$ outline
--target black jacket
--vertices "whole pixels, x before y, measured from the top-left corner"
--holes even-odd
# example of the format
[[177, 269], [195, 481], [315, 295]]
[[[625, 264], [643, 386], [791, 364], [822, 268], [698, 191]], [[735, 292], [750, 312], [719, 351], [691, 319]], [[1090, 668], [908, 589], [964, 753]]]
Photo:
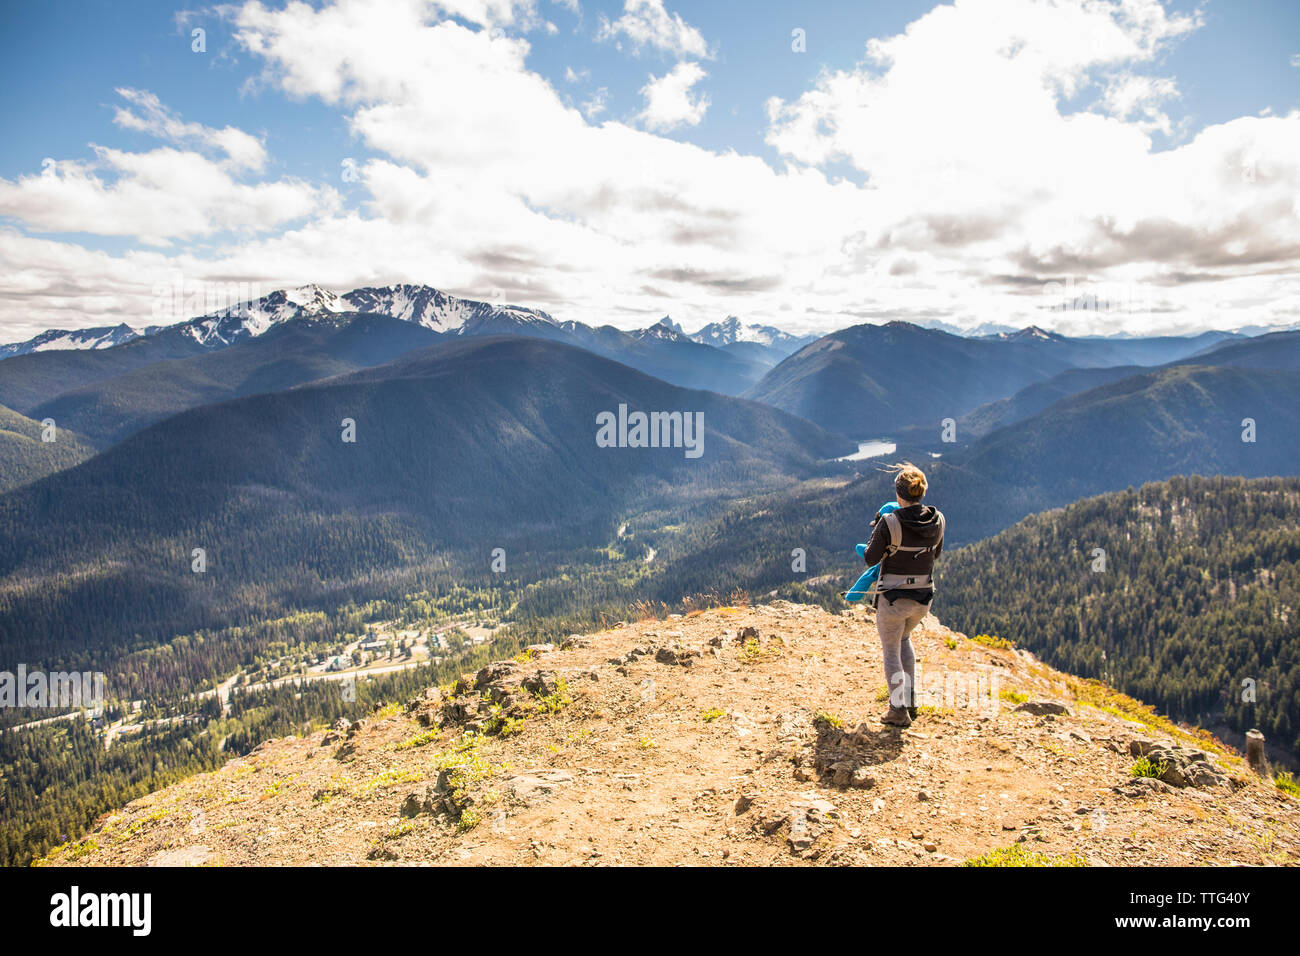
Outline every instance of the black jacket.
[[[869, 567], [884, 559], [881, 574], [930, 574], [943, 546], [943, 524], [941, 513], [932, 506], [917, 504], [896, 511], [902, 530], [900, 545], [904, 547], [922, 547], [931, 549], [923, 552], [900, 551], [884, 557], [891, 542], [888, 527], [879, 512], [873, 521], [873, 532], [864, 555], [865, 564]], [[932, 589], [916, 590], [895, 589], [885, 593], [891, 603], [899, 597], [906, 597], [926, 603], [934, 596]]]

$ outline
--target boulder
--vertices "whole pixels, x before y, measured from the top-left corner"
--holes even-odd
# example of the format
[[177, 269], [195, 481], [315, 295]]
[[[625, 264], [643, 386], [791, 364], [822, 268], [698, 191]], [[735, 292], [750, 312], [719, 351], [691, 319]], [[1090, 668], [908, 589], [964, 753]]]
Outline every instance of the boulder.
[[1229, 785], [1229, 778], [1212, 763], [1207, 753], [1191, 747], [1174, 745], [1170, 743], [1138, 739], [1130, 742], [1130, 754], [1135, 757], [1144, 757], [1161, 769], [1158, 779], [1165, 784], [1178, 788], [1193, 787], [1203, 789]]

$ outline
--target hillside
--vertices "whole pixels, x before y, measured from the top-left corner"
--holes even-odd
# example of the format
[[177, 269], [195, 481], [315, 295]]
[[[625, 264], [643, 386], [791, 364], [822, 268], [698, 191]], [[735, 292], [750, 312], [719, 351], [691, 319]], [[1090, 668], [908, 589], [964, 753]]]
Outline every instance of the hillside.
[[[1058, 401], [1035, 416], [997, 430], [952, 456], [953, 462], [1000, 490], [1001, 505], [1018, 516], [1067, 503], [1087, 495], [1163, 479], [1178, 474], [1229, 474], [1249, 477], [1300, 473], [1300, 446], [1293, 439], [1300, 430], [1300, 379], [1288, 371], [1229, 367], [1176, 366], [1126, 378]], [[1243, 441], [1243, 421], [1255, 421], [1255, 441]]]
[[[866, 609], [834, 615], [816, 608], [782, 602], [646, 619], [532, 651], [353, 724], [269, 742], [224, 767], [165, 788], [102, 818], [91, 833], [50, 853], [46, 866], [447, 864], [951, 865], [966, 861], [1060, 865], [1268, 865], [1300, 863], [1300, 802], [1253, 774], [1235, 754], [1210, 737], [1181, 729], [1100, 684], [1067, 678], [1021, 651], [988, 647], [926, 619], [916, 638], [924, 688], [946, 688], [907, 731], [881, 726], [879, 647]], [[956, 693], [964, 683], [997, 680], [982, 712]], [[1164, 779], [1130, 776], [1140, 754], [1162, 767]]]
[[95, 383], [70, 390], [36, 406], [30, 414], [36, 418], [52, 417], [103, 445], [111, 444], [156, 421], [191, 408], [248, 395], [277, 391], [384, 363], [409, 352], [435, 344], [441, 336], [426, 328], [383, 316], [343, 312], [324, 319], [285, 321], [258, 337], [243, 339], [228, 347], [184, 358], [156, 362]]
[[[985, 404], [957, 419], [956, 432], [957, 444], [963, 444], [981, 438], [999, 428], [1019, 422], [1042, 411], [1064, 398], [1107, 384], [1146, 372], [1144, 368], [1137, 366], [1115, 366], [1111, 367], [1067, 369], [1046, 380], [1029, 385], [1009, 397]], [[933, 443], [934, 427], [930, 425], [924, 428], [915, 428], [901, 438]]]
[[[989, 630], [1029, 648], [1051, 664], [1077, 674], [1099, 677], [1177, 717], [1235, 731], [1234, 739], [1255, 726], [1295, 761], [1300, 753], [1300, 647], [1296, 644], [1295, 609], [1300, 606], [1300, 479], [1180, 478], [1092, 498], [1030, 517], [994, 537], [944, 556], [939, 606], [954, 626]], [[1243, 681], [1255, 681], [1257, 700], [1243, 701]], [[1097, 547], [1105, 551], [1106, 570], [1093, 571]]]
[[[692, 527], [691, 540], [667, 556], [662, 596], [721, 585], [763, 593], [791, 580], [790, 563], [779, 559], [797, 547], [806, 553], [807, 580], [853, 568], [852, 545], [866, 536], [868, 522], [882, 503], [893, 498], [890, 477], [880, 469], [888, 461], [910, 459], [923, 464], [931, 486], [926, 500], [945, 511], [949, 546], [972, 544], [1006, 529], [1027, 516], [1091, 496], [1184, 475], [1257, 477], [1300, 474], [1300, 445], [1291, 438], [1300, 431], [1300, 382], [1293, 373], [1272, 370], [1184, 366], [1146, 372], [1063, 399], [1026, 419], [999, 429], [965, 447], [902, 444], [887, 458], [853, 463], [854, 473], [841, 480], [792, 487], [760, 498], [736, 502], [721, 519]], [[1244, 418], [1256, 422], [1256, 442], [1242, 442]], [[942, 458], [930, 459], [927, 450], [946, 447]]]
[[1191, 363], [1248, 367], [1277, 368], [1300, 370], [1300, 331], [1283, 331], [1260, 335], [1243, 340], [1231, 340], [1217, 344], [1198, 352], [1186, 361]]
[[151, 335], [142, 336], [108, 348], [85, 350], [63, 350], [18, 354], [0, 361], [0, 403], [25, 414], [37, 405], [67, 391], [99, 382], [154, 363], [193, 356], [207, 351], [206, 347], [179, 329], [166, 329]]
[[[1124, 340], [1071, 338], [1029, 327], [1014, 333], [970, 338], [895, 320], [884, 325], [859, 325], [833, 332], [796, 352], [771, 370], [746, 395], [856, 438], [898, 434], [909, 427], [921, 427], [935, 435], [943, 418], [959, 419], [983, 405], [1013, 396], [1020, 390], [1070, 369], [1097, 369], [1176, 361], [1194, 352], [1213, 337], [1174, 337]], [[1114, 378], [1111, 373], [1060, 381], [1057, 386], [1062, 395]], [[1045, 407], [1044, 393], [1030, 400], [1035, 410]]]
[[[831, 333], [796, 352], [765, 375], [746, 395], [850, 436], [888, 434], [901, 427], [924, 424], [936, 426], [943, 417], [955, 417], [1069, 367], [1068, 362], [1043, 356], [1034, 342], [966, 338], [901, 322], [884, 325], [859, 325]], [[899, 389], [899, 381], [932, 383], [932, 387]]]
[[95, 451], [82, 437], [62, 426], [61, 420], [56, 419], [55, 442], [42, 442], [42, 423], [0, 405], [0, 493], [6, 492], [78, 464], [91, 456]]
[[[50, 635], [77, 633], [84, 654], [163, 641], [191, 630], [274, 616], [279, 609], [402, 592], [402, 573], [454, 563], [463, 583], [505, 580], [490, 570], [494, 549], [505, 549], [514, 575], [532, 554], [538, 577], [556, 574], [585, 548], [605, 546], [627, 514], [670, 505], [678, 514], [788, 482], [844, 447], [824, 431], [765, 406], [711, 393], [680, 389], [578, 349], [535, 338], [469, 338], [423, 350], [381, 367], [303, 387], [199, 408], [154, 424], [80, 466], [0, 498], [0, 648], [17, 660], [52, 661], [69, 649]], [[703, 416], [704, 431], [697, 458], [678, 436], [678, 448], [598, 447], [596, 417], [622, 406], [641, 411], [675, 411]], [[205, 549], [206, 571], [192, 572], [193, 548]], [[355, 443], [343, 441], [343, 420], [355, 422]]]

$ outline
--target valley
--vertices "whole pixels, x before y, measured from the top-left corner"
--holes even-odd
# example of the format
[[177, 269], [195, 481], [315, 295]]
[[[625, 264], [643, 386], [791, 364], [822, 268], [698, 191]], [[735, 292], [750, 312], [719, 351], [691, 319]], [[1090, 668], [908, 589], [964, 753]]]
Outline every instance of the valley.
[[[791, 601], [838, 611], [871, 515], [893, 492], [883, 465], [906, 458], [922, 464], [950, 529], [936, 608], [965, 632], [1004, 634], [1068, 673], [1106, 680], [1183, 722], [1233, 735], [1262, 726], [1276, 761], [1293, 766], [1300, 747], [1299, 663], [1292, 631], [1296, 479], [1300, 472], [1295, 371], [1300, 335], [1075, 340], [1035, 329], [970, 338], [900, 322], [852, 328], [810, 341], [729, 318], [689, 336], [669, 318], [635, 332], [562, 322], [534, 309], [469, 302], [427, 287], [400, 286], [336, 294], [317, 287], [277, 292], [239, 308], [79, 349], [18, 350], [0, 361], [0, 399], [15, 403], [0, 441], [0, 649], [6, 662], [104, 671], [111, 700], [98, 720], [13, 711], [0, 714], [0, 786], [11, 813], [4, 859], [23, 863], [82, 832], [102, 813], [286, 734], [309, 735], [511, 654], [644, 615], [686, 615], [723, 604]], [[1155, 536], [1136, 565], [1115, 557], [1113, 577], [1074, 581], [1063, 572], [1090, 541], [1121, 557], [1149, 513], [1197, 516], [1195, 528], [1258, 528], [1261, 545], [1225, 553], [1212, 537]], [[1134, 579], [1170, 582], [1143, 597], [1144, 617], [1107, 616], [1106, 585], [1133, 593]], [[941, 386], [902, 402], [890, 379], [919, 361]], [[1249, 677], [1261, 690], [1252, 702], [1233, 702], [1231, 688]], [[58, 422], [58, 442], [39, 442], [43, 419]], [[1213, 633], [1235, 633], [1228, 651], [1214, 651]], [[1253, 581], [1240, 568], [1269, 568]], [[1091, 516], [1112, 513], [1109, 531]]]

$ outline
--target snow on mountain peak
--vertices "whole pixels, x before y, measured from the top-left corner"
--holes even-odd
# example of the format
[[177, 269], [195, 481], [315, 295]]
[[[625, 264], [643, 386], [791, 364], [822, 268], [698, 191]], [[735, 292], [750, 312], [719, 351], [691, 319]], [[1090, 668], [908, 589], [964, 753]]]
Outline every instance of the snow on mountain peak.
[[691, 336], [693, 340], [701, 343], [722, 347], [739, 343], [750, 343], [764, 346], [783, 345], [794, 341], [796, 337], [770, 326], [744, 324], [738, 317], [732, 315], [719, 322], [710, 323]]

